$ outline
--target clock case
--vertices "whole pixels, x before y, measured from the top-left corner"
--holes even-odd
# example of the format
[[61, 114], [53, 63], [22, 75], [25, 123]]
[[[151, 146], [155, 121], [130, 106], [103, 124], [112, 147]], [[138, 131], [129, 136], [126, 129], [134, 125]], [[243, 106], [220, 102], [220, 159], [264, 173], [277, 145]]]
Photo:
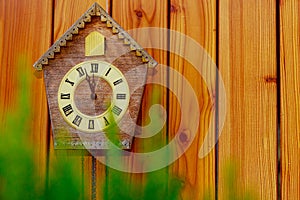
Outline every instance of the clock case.
[[[140, 109], [148, 68], [152, 68], [156, 66], [157, 62], [126, 32], [122, 29], [120, 25], [112, 19], [104, 9], [99, 4], [95, 3], [91, 8], [87, 10], [79, 20], [60, 38], [53, 44], [50, 48], [34, 65], [35, 70], [43, 70], [49, 109], [54, 141], [54, 149], [110, 149], [112, 144], [106, 134], [116, 134], [112, 137], [117, 139], [117, 145], [123, 149], [131, 149], [135, 126], [131, 126], [132, 122], [136, 123]], [[118, 68], [124, 75], [128, 83], [131, 94], [129, 106], [127, 111], [132, 118], [124, 117], [117, 123], [123, 130], [113, 128], [104, 132], [94, 133], [83, 133], [76, 129], [71, 127], [63, 118], [58, 107], [58, 97], [57, 99], [59, 85], [64, 76], [71, 68], [80, 63], [89, 60], [95, 60], [104, 61], [112, 64]], [[94, 31], [101, 33], [105, 38], [105, 55], [95, 56], [86, 56], [85, 49], [85, 38]], [[136, 90], [135, 85], [144, 85]]]

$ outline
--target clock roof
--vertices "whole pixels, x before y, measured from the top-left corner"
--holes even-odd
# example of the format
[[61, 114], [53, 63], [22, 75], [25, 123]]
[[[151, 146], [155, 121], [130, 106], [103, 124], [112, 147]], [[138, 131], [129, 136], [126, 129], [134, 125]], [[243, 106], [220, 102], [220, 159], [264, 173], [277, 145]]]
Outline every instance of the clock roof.
[[79, 34], [79, 30], [85, 28], [85, 23], [91, 22], [92, 16], [96, 16], [100, 17], [102, 23], [106, 23], [106, 27], [112, 31], [112, 33], [117, 34], [119, 39], [123, 40], [124, 44], [128, 45], [131, 51], [136, 51], [136, 56], [140, 56], [144, 63], [148, 63], [149, 67], [155, 67], [158, 63], [154, 60], [152, 56], [147, 53], [124, 29], [98, 4], [94, 3], [71, 27], [67, 30], [65, 34], [56, 41], [47, 51], [44, 55], [39, 58], [33, 66], [37, 70], [43, 70], [44, 65], [48, 65], [48, 59], [55, 59], [55, 53], [59, 53], [62, 46], [66, 46], [67, 42], [72, 40], [73, 34]]

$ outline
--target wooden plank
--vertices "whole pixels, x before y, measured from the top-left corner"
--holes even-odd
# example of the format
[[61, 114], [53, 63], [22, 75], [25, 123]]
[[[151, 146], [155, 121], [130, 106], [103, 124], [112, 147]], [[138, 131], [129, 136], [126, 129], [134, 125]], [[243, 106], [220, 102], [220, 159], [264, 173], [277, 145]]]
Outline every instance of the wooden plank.
[[67, 0], [63, 1], [55, 0], [55, 8], [54, 29], [54, 39], [57, 39], [61, 37], [81, 16], [96, 2], [102, 7], [105, 9], [110, 8], [106, 6], [106, 4], [107, 0], [89, 0], [83, 1], [71, 0]]
[[[219, 2], [219, 68], [225, 84], [227, 99], [227, 118], [219, 142], [219, 199], [228, 199], [233, 192], [240, 193], [244, 193], [249, 190], [257, 199], [277, 199], [277, 132], [276, 91], [277, 87], [276, 82], [276, 1], [265, 0], [261, 1], [245, 1], [225, 0]], [[238, 176], [237, 182], [233, 188], [229, 188], [225, 178], [227, 173], [224, 169], [227, 162], [234, 162], [237, 170]]]
[[[170, 15], [170, 26], [171, 30], [177, 31], [185, 35], [187, 39], [181, 38], [179, 34], [170, 33], [170, 41], [171, 49], [180, 49], [183, 55], [170, 54], [170, 67], [180, 73], [190, 82], [197, 97], [197, 101], [199, 104], [199, 111], [200, 115], [199, 126], [192, 144], [179, 160], [172, 165], [172, 171], [184, 180], [184, 189], [181, 195], [181, 199], [203, 199], [204, 197], [215, 198], [215, 151], [210, 152], [207, 156], [202, 159], [198, 158], [199, 151], [204, 141], [205, 136], [207, 135], [210, 123], [214, 121], [214, 103], [210, 100], [209, 87], [215, 95], [216, 70], [210, 61], [210, 59], [195, 49], [188, 47], [193, 39], [206, 50], [208, 55], [215, 61], [216, 55], [216, 1], [193, 0], [189, 1], [175, 0], [171, 0]], [[181, 120], [180, 112], [188, 112], [191, 116], [196, 106], [191, 105], [193, 101], [193, 97], [187, 89], [182, 78], [175, 75], [174, 73], [170, 72], [170, 86], [176, 90], [178, 94], [178, 98], [172, 93], [170, 93], [169, 108], [169, 138], [174, 138], [177, 131], [183, 145], [191, 136], [190, 133], [191, 129], [194, 125], [194, 115]], [[202, 76], [196, 71], [196, 66], [192, 64], [190, 59], [192, 54], [195, 54], [202, 59], [201, 63], [202, 67], [198, 69], [202, 72]], [[184, 104], [180, 107], [177, 98], [182, 99]], [[205, 83], [201, 76], [209, 77]], [[212, 127], [212, 133], [214, 133], [214, 127]], [[180, 122], [182, 123], [180, 128]]]
[[34, 157], [42, 185], [46, 172], [47, 148], [47, 139], [48, 125], [48, 113], [43, 80], [41, 74], [36, 74], [32, 66], [36, 59], [49, 47], [51, 40], [51, 16], [52, 4], [50, 0], [42, 2], [35, 0], [26, 0], [21, 2], [16, 0], [10, 1], [0, 1], [0, 57], [1, 67], [0, 94], [1, 98], [0, 105], [0, 124], [2, 123], [7, 113], [13, 112], [16, 107], [17, 99], [19, 90], [18, 83], [19, 76], [23, 74], [29, 74], [28, 79], [30, 86], [26, 92], [30, 98], [30, 105], [31, 111], [29, 124], [30, 130], [29, 138], [35, 146], [31, 146], [34, 150]]
[[[136, 29], [130, 32], [135, 40], [144, 47], [144, 45], [149, 45], [147, 50], [154, 58], [154, 59], [160, 63], [167, 64], [167, 56], [166, 52], [149, 48], [151, 47], [151, 43], [159, 39], [162, 43], [166, 43], [167, 36], [158, 34], [149, 36], [143, 31], [139, 30], [139, 28], [148, 27], [158, 27], [167, 28], [167, 0], [159, 1], [151, 1], [139, 0], [135, 1], [127, 0], [122, 1], [114, 0], [112, 2], [112, 17], [126, 30]], [[155, 103], [162, 105], [166, 110], [166, 88], [152, 85], [146, 85], [144, 93], [140, 120], [139, 124], [146, 125], [149, 121], [148, 112], [150, 107]], [[133, 152], [150, 152], [166, 144], [166, 125], [160, 133], [151, 138], [143, 139], [145, 138], [135, 138], [133, 145]], [[129, 190], [134, 190], [138, 192], [137, 196], [145, 195], [143, 189], [145, 189], [147, 179], [147, 174], [128, 174], [124, 173], [121, 174], [123, 179], [128, 180]], [[134, 170], [138, 169], [143, 170], [143, 163], [139, 163], [131, 157], [124, 157], [122, 164], [131, 166], [133, 171]], [[148, 81], [157, 80], [166, 83], [166, 74], [162, 71], [158, 71], [155, 77], [151, 75], [151, 69], [148, 73]], [[108, 187], [108, 194], [114, 190], [114, 186], [110, 181]], [[107, 169], [110, 172], [108, 180], [113, 180], [114, 171]], [[161, 96], [158, 98], [154, 98], [154, 96]]]
[[281, 181], [282, 199], [298, 199], [300, 195], [300, 157], [299, 159], [300, 151], [300, 84], [299, 86], [300, 78], [300, 66], [299, 62], [300, 56], [300, 3], [296, 0], [286, 1], [288, 0], [281, 0], [280, 4], [280, 62], [281, 106], [280, 120], [281, 138]]
[[[100, 5], [105, 9], [109, 8], [108, 7], [105, 0], [86, 0], [88, 1], [73, 0], [59, 1], [55, 0], [54, 21], [54, 41], [61, 37], [72, 25], [75, 22], [96, 2]], [[80, 196], [84, 199], [94, 197], [101, 200], [102, 192], [100, 189], [99, 191], [94, 188], [99, 187], [97, 186], [104, 184], [105, 180], [105, 166], [98, 162], [93, 170], [93, 157], [85, 152], [80, 157], [81, 151], [78, 153], [74, 153], [78, 156], [70, 156], [69, 158], [73, 163], [78, 165], [78, 169], [82, 175], [82, 186], [83, 194]], [[55, 155], [52, 156], [53, 161], [49, 161], [51, 164], [55, 159]], [[53, 148], [53, 144], [51, 144], [51, 149]]]
[[[144, 0], [134, 1], [127, 0], [122, 2], [116, 1], [112, 1], [112, 8], [113, 18], [126, 30], [130, 30], [134, 29], [134, 31], [130, 31], [134, 39], [140, 44], [148, 44], [151, 48], [151, 41], [157, 40], [157, 37], [161, 37], [161, 40], [166, 43], [166, 37], [162, 35], [158, 36], [154, 36], [149, 39], [147, 35], [143, 35], [144, 32], [138, 28], [160, 27], [165, 28], [167, 27], [167, 1], [162, 1], [159, 5], [155, 2], [143, 1]], [[147, 85], [145, 89], [142, 108], [141, 113], [141, 123], [145, 125], [148, 121], [148, 111], [154, 102], [153, 101], [154, 91], [160, 94], [162, 99], [159, 99], [157, 103], [165, 106], [166, 93], [166, 89], [161, 87], [157, 87], [152, 85]], [[160, 63], [167, 63], [167, 56], [166, 52], [149, 48], [147, 50], [154, 58], [154, 59]], [[140, 150], [145, 151], [146, 149], [153, 150], [153, 147], [150, 143], [150, 139], [136, 139], [135, 144], [135, 150], [140, 151]], [[160, 75], [153, 77], [156, 79], [161, 79], [163, 83], [165, 74], [160, 73]], [[148, 81], [151, 82], [152, 77], [150, 70], [148, 74]], [[162, 139], [162, 133], [156, 140]], [[149, 146], [145, 143], [149, 143]]]

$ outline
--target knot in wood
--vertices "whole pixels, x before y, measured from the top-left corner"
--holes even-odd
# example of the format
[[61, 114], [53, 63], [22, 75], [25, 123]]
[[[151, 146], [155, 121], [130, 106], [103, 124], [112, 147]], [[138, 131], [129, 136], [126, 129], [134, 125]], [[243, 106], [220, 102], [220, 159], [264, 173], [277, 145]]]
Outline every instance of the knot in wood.
[[183, 130], [179, 135], [179, 139], [181, 143], [187, 143], [189, 141], [190, 135], [190, 131], [188, 130]]
[[183, 143], [187, 141], [187, 139], [188, 139], [186, 134], [185, 133], [181, 133], [179, 137], [181, 142], [183, 142]]
[[264, 78], [267, 83], [277, 83], [277, 77], [272, 77], [268, 76]]
[[135, 10], [136, 15], [138, 18], [142, 18], [143, 16], [143, 12], [140, 10]]
[[170, 8], [170, 12], [172, 13], [176, 13], [178, 10], [176, 6], [175, 5], [171, 5]]

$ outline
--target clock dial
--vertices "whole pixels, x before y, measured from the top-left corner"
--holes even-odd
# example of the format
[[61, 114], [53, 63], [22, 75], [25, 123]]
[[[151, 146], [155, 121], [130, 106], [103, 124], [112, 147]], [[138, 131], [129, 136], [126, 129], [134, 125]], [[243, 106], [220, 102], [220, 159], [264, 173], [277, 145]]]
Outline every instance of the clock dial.
[[105, 130], [121, 119], [127, 110], [129, 103], [130, 93], [128, 84], [124, 76], [121, 71], [111, 64], [106, 62], [94, 60], [80, 63], [69, 70], [61, 81], [58, 93], [58, 106], [61, 114], [67, 123], [74, 128], [87, 133], [93, 133]]
[[95, 116], [100, 115], [106, 111], [111, 105], [111, 100], [113, 97], [112, 92], [112, 88], [111, 88], [109, 83], [104, 79], [99, 77], [92, 76], [91, 80], [94, 80], [94, 86], [93, 92], [89, 89], [90, 87], [88, 81], [82, 81], [77, 87], [75, 91], [74, 97], [74, 101], [77, 108], [84, 114], [91, 116]]

